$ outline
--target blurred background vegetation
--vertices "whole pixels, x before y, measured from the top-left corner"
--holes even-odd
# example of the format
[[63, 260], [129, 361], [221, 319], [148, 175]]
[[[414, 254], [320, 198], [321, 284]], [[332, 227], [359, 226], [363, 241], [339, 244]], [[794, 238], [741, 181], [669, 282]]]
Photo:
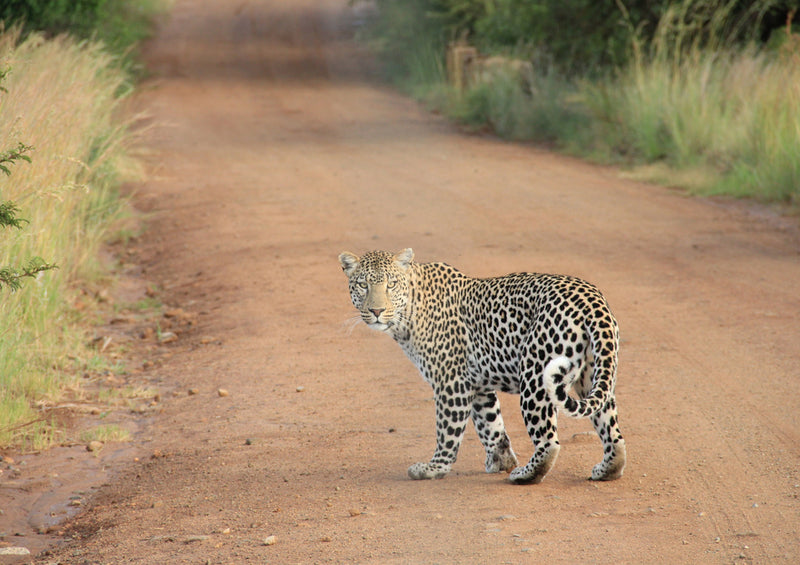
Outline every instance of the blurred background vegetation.
[[[800, 204], [800, 42], [797, 35], [799, 0], [372, 0], [377, 9], [360, 34], [379, 56], [390, 80], [473, 130], [490, 130], [506, 138], [536, 140], [584, 157], [631, 166], [635, 176], [704, 193], [719, 193]], [[445, 60], [448, 47], [456, 41], [475, 46], [484, 57], [500, 56], [529, 63], [533, 73], [522, 84], [518, 77], [498, 77], [490, 84], [478, 83], [457, 91], [447, 83]]]
[[671, 33], [692, 36], [692, 41], [717, 40], [745, 43], [754, 40], [760, 43], [767, 42], [775, 31], [782, 33], [788, 16], [796, 11], [798, 2], [794, 0], [722, 0], [392, 0], [373, 0], [378, 9], [367, 33], [376, 43], [384, 57], [403, 68], [404, 55], [413, 44], [422, 41], [443, 45], [463, 37], [484, 52], [541, 51], [563, 72], [574, 74], [601, 72], [606, 68], [624, 65], [630, 59], [632, 39], [644, 44], [653, 40], [661, 27], [680, 14], [680, 22], [670, 21]]
[[6, 30], [21, 25], [23, 37], [32, 32], [45, 32], [49, 37], [65, 33], [77, 39], [91, 40], [103, 44], [106, 51], [122, 58], [122, 67], [129, 67], [137, 62], [138, 47], [141, 41], [149, 35], [153, 16], [164, 8], [162, 0], [4, 0], [0, 5], [0, 18]]

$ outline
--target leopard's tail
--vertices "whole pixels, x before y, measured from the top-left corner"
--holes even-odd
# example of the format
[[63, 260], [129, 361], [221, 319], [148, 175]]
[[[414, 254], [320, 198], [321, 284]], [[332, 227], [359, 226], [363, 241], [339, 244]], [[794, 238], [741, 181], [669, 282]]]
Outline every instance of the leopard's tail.
[[594, 379], [592, 389], [584, 398], [576, 399], [568, 394], [572, 386], [580, 375], [580, 367], [564, 356], [553, 358], [544, 369], [544, 384], [550, 398], [559, 408], [572, 417], [589, 417], [602, 408], [610, 398], [608, 383]]

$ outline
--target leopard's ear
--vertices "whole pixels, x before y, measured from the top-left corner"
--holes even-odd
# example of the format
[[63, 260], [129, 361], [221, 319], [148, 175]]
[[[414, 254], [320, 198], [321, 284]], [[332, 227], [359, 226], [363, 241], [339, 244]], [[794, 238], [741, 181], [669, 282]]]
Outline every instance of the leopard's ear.
[[414, 256], [414, 251], [410, 248], [406, 248], [395, 256], [395, 261], [403, 270], [407, 269], [413, 260]]
[[360, 261], [359, 257], [352, 253], [344, 251], [339, 256], [339, 260], [341, 264], [342, 268], [344, 272], [349, 278], [358, 266]]

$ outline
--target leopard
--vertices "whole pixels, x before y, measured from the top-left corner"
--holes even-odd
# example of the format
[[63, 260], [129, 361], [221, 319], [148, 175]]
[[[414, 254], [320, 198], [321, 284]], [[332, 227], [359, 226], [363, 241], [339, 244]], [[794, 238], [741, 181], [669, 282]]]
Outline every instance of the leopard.
[[[574, 276], [523, 272], [488, 278], [472, 278], [443, 262], [417, 263], [410, 247], [397, 253], [377, 250], [358, 256], [345, 250], [338, 257], [347, 280], [351, 300], [367, 327], [391, 335], [434, 391], [436, 446], [431, 460], [410, 465], [406, 474], [413, 480], [445, 478], [455, 462], [468, 422], [472, 421], [486, 455], [486, 473], [509, 473], [507, 480], [514, 484], [539, 484], [554, 465], [560, 450], [557, 428], [558, 411], [576, 418], [589, 418], [603, 446], [603, 460], [592, 467], [590, 481], [609, 481], [622, 477], [626, 461], [626, 446], [619, 427], [615, 393], [620, 338], [618, 324], [602, 292], [594, 285]], [[519, 466], [500, 411], [498, 392], [518, 395], [522, 418], [535, 450], [527, 463]]]

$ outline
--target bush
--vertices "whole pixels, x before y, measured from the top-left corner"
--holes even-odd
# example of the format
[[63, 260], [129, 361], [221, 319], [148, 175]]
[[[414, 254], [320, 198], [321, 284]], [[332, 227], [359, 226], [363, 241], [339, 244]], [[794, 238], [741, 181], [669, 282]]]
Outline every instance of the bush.
[[427, 75], [431, 70], [443, 64], [448, 32], [437, 19], [431, 17], [430, 11], [433, 0], [375, 0], [379, 10], [359, 35], [381, 59], [383, 70], [389, 79], [398, 83], [411, 84], [422, 83], [438, 79]]
[[448, 100], [437, 108], [471, 130], [488, 129], [507, 139], [536, 141], [568, 149], [580, 144], [590, 125], [590, 120], [578, 99], [578, 87], [555, 71], [540, 72], [533, 77], [533, 81], [526, 89], [515, 76], [501, 76], [490, 84], [486, 83], [475, 86], [462, 94], [451, 91]]
[[[489, 7], [485, 16], [477, 20], [472, 34], [477, 45], [487, 51], [504, 50], [525, 47], [547, 55], [560, 72], [570, 75], [594, 73], [613, 65], [625, 64], [629, 54], [630, 30], [625, 24], [623, 13], [614, 2], [587, 0], [497, 0], [486, 3]], [[635, 28], [644, 33], [653, 28], [659, 13], [666, 1], [627, 2]]]

